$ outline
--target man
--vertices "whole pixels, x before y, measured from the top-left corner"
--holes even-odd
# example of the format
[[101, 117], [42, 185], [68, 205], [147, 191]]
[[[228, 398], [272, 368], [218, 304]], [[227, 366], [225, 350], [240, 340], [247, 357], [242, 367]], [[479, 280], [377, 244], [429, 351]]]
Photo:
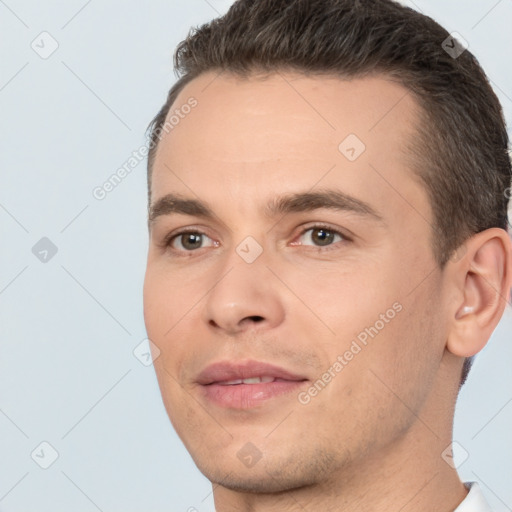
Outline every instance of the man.
[[488, 511], [477, 484], [461, 482], [449, 459], [455, 400], [475, 354], [484, 347], [506, 308], [512, 281], [512, 251], [507, 229], [507, 208], [511, 174], [507, 135], [500, 105], [474, 57], [433, 20], [389, 0], [238, 0], [226, 15], [199, 28], [178, 46], [175, 65], [182, 74], [152, 124], [148, 174], [150, 243], [144, 291], [144, 316], [149, 337], [161, 353], [154, 363], [163, 399], [172, 424], [201, 471], [212, 482], [217, 512], [297, 510], [364, 511]]

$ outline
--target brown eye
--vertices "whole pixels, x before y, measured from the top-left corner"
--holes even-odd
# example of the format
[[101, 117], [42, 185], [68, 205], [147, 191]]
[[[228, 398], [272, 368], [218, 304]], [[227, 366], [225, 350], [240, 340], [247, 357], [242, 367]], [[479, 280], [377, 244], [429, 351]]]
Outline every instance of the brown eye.
[[322, 246], [331, 244], [334, 240], [335, 234], [325, 229], [319, 228], [312, 231], [311, 239], [318, 245]]
[[173, 236], [169, 241], [167, 245], [173, 249], [179, 251], [193, 251], [202, 248], [204, 243], [209, 241], [209, 246], [213, 245], [212, 244], [212, 240], [204, 234], [199, 232], [183, 232]]
[[186, 233], [181, 235], [180, 235], [179, 239], [183, 248], [187, 250], [191, 250], [196, 249], [200, 247], [202, 242], [202, 235], [195, 233]]
[[302, 241], [301, 244], [304, 245], [326, 246], [331, 245], [335, 242], [344, 240], [344, 238], [340, 233], [334, 230], [328, 228], [322, 227], [313, 227], [305, 230], [301, 236]]

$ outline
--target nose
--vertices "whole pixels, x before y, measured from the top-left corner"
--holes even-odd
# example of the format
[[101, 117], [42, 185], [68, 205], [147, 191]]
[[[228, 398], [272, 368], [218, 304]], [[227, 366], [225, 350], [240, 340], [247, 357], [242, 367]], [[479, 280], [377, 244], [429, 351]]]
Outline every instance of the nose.
[[275, 328], [284, 320], [285, 310], [279, 282], [266, 265], [265, 259], [262, 255], [255, 262], [247, 263], [234, 253], [225, 264], [221, 278], [215, 283], [207, 296], [202, 315], [209, 328], [230, 335], [235, 335], [250, 329], [265, 330]]

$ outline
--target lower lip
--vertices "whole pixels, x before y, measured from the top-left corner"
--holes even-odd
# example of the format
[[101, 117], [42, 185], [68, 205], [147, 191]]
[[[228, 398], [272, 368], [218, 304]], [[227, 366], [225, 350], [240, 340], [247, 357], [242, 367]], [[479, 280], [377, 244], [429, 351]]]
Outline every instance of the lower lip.
[[258, 406], [271, 399], [294, 392], [297, 392], [299, 388], [304, 386], [305, 381], [291, 381], [281, 380], [265, 383], [228, 385], [212, 384], [202, 386], [203, 392], [207, 400], [223, 407], [238, 409], [248, 409]]

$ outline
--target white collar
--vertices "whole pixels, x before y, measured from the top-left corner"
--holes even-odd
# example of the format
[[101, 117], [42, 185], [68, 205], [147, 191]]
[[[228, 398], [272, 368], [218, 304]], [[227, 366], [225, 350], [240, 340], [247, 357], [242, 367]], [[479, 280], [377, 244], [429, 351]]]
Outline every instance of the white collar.
[[492, 512], [492, 511], [484, 497], [479, 486], [478, 482], [465, 482], [464, 485], [469, 490], [468, 494], [461, 504], [453, 512]]

